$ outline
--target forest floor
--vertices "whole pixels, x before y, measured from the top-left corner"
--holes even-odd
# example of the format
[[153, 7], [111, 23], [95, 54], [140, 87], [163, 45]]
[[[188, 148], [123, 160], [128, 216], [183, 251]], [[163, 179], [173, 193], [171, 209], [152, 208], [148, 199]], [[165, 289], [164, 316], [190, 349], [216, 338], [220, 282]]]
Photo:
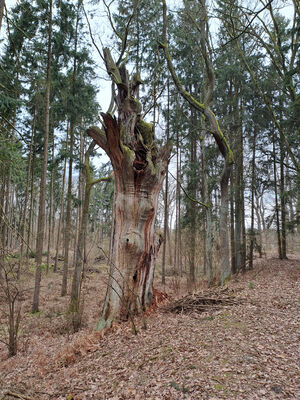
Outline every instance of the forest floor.
[[[84, 287], [84, 327], [79, 333], [71, 333], [71, 320], [66, 311], [69, 298], [61, 298], [59, 284], [62, 276], [52, 272], [42, 278], [41, 313], [30, 315], [31, 292], [25, 291], [23, 301], [23, 314], [20, 333], [18, 355], [7, 359], [7, 348], [0, 343], [0, 399], [50, 400], [120, 399], [204, 399], [211, 400], [234, 399], [300, 399], [300, 259], [292, 255], [285, 262], [274, 258], [256, 260], [254, 269], [231, 280], [228, 285], [231, 293], [235, 294], [236, 304], [205, 313], [175, 314], [163, 312], [164, 304], [147, 316], [147, 330], [141, 329], [143, 321], [136, 319], [139, 334], [133, 335], [130, 323], [121, 324], [103, 335], [94, 331], [105, 292], [105, 270], [97, 265], [89, 270]], [[174, 292], [174, 280], [169, 277], [165, 292]], [[33, 271], [29, 271], [26, 281], [29, 286], [33, 284]]]

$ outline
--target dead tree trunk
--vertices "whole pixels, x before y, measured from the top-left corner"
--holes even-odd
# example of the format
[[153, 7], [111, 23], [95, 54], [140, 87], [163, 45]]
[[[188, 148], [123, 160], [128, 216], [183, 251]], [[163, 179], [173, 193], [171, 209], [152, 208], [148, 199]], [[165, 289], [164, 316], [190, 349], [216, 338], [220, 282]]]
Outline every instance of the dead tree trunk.
[[102, 147], [110, 158], [114, 170], [115, 184], [114, 221], [113, 232], [112, 251], [110, 259], [110, 272], [108, 286], [101, 319], [98, 324], [98, 329], [108, 326], [115, 320], [126, 320], [134, 314], [144, 309], [152, 302], [152, 290], [154, 267], [154, 261], [160, 245], [160, 240], [155, 238], [154, 226], [158, 197], [166, 171], [171, 148], [168, 144], [159, 149], [156, 143], [152, 124], [145, 123], [141, 118], [141, 106], [136, 97], [138, 87], [142, 82], [137, 74], [130, 79], [124, 65], [119, 67], [113, 60], [108, 49], [104, 49], [104, 54], [107, 70], [112, 79], [117, 86], [118, 93], [115, 99], [119, 116], [115, 117], [108, 113], [102, 113], [104, 131], [94, 127], [88, 128], [88, 133], [100, 147]]

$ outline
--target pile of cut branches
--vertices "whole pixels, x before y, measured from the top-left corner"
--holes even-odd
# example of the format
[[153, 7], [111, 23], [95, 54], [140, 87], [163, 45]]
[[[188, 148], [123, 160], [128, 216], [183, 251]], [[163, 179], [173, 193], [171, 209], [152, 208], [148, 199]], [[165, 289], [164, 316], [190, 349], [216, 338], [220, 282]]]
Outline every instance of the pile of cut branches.
[[234, 291], [224, 288], [226, 289], [217, 289], [209, 290], [199, 293], [191, 294], [187, 295], [180, 299], [174, 301], [166, 305], [162, 310], [165, 312], [171, 312], [176, 314], [183, 313], [187, 314], [197, 312], [195, 313], [200, 313], [204, 312], [217, 310], [225, 306], [230, 306], [241, 303], [242, 299], [236, 299]]

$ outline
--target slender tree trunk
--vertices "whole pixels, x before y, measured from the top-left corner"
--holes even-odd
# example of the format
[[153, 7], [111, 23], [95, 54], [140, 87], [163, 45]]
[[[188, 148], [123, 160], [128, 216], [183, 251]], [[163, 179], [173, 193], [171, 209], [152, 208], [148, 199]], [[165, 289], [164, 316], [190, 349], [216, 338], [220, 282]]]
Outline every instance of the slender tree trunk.
[[221, 189], [221, 194], [220, 217], [220, 278], [220, 282], [222, 286], [231, 275], [231, 267], [229, 257], [229, 251], [228, 228], [228, 186], [230, 175], [231, 170], [231, 166], [226, 161], [224, 167], [222, 174], [220, 183]]
[[280, 227], [279, 209], [278, 196], [277, 175], [276, 159], [275, 144], [275, 139], [273, 142], [273, 160], [274, 180], [274, 188], [275, 204], [276, 224], [277, 237], [278, 247], [278, 255], [281, 260], [283, 258], [282, 253], [282, 245]]
[[280, 138], [280, 188], [281, 222], [281, 237], [282, 253], [282, 257], [283, 259], [287, 259], [287, 248], [286, 227], [286, 203], [285, 182], [285, 176], [284, 163], [285, 157], [284, 142], [282, 138]]
[[36, 248], [36, 264], [35, 283], [32, 312], [37, 312], [39, 309], [39, 300], [41, 276], [41, 269], [45, 224], [45, 210], [46, 188], [47, 169], [48, 153], [49, 129], [50, 88], [51, 82], [50, 70], [51, 66], [51, 51], [52, 29], [52, 0], [49, 0], [49, 7], [48, 45], [47, 56], [46, 82], [45, 105], [45, 115], [44, 138], [43, 165], [41, 180], [40, 192], [39, 207], [38, 226]]
[[[69, 160], [68, 183], [67, 198], [66, 221], [64, 243], [64, 256], [63, 275], [61, 292], [61, 296], [65, 296], [67, 292], [67, 288], [69, 260], [70, 237], [71, 231], [71, 207], [72, 185], [73, 161], [73, 152], [75, 137], [75, 130], [76, 116], [73, 111], [70, 118], [70, 156]], [[73, 62], [72, 85], [72, 95], [74, 100], [75, 92], [75, 85], [77, 74], [77, 57], [78, 35], [78, 31], [80, 16], [80, 8], [83, 0], [78, 0], [77, 5], [77, 14], [75, 30], [74, 57]]]
[[[54, 272], [58, 271], [57, 270], [59, 253], [60, 245], [61, 229], [62, 221], [64, 214], [64, 205], [65, 187], [66, 171], [67, 159], [65, 156], [64, 164], [62, 182], [62, 189], [60, 203], [60, 209], [57, 233], [56, 249], [54, 267]], [[69, 126], [69, 124], [67, 127], [66, 136], [66, 150], [68, 147]]]
[[[241, 152], [240, 139], [241, 138], [237, 137], [236, 153], [235, 158], [235, 180], [234, 184], [235, 204], [235, 252], [236, 272], [240, 270], [242, 265], [241, 254], [242, 248], [241, 244], [242, 232], [241, 233], [242, 227], [242, 215], [241, 192], [241, 175], [240, 173], [242, 165], [241, 164]], [[239, 135], [239, 128], [237, 135]]]
[[[263, 258], [262, 257], [264, 250], [265, 245], [264, 244], [266, 241], [265, 234], [266, 236], [266, 230], [264, 221], [264, 217], [262, 215], [260, 211], [261, 207], [257, 194], [255, 194], [255, 212], [257, 221], [258, 237], [258, 246], [259, 258]], [[264, 242], [263, 239], [263, 232], [264, 234]]]
[[[32, 240], [33, 219], [34, 197], [34, 175], [35, 155], [35, 150], [33, 149], [32, 159], [31, 176], [30, 195], [30, 202], [28, 218], [27, 238], [27, 241], [30, 245], [31, 247], [32, 242], [31, 238]], [[27, 246], [26, 255], [27, 260], [29, 256], [29, 246]]]
[[[195, 274], [195, 262], [196, 240], [196, 219], [197, 215], [196, 210], [196, 203], [188, 199], [187, 209], [189, 221], [187, 234], [188, 244], [189, 275], [188, 284], [189, 291], [192, 291], [194, 288], [196, 279]], [[189, 183], [188, 185], [190, 194], [193, 199], [197, 198], [196, 194], [197, 189], [196, 184], [197, 179], [196, 176], [196, 136], [193, 131], [194, 131], [194, 126], [192, 126], [191, 131], [189, 135], [190, 145], [190, 156], [189, 165], [190, 163], [189, 179], [188, 177]], [[196, 118], [193, 108], [191, 108], [191, 118], [193, 122]]]
[[213, 282], [214, 277], [213, 272], [212, 253], [213, 239], [211, 207], [211, 201], [210, 196], [208, 190], [207, 178], [205, 157], [204, 136], [200, 142], [201, 148], [201, 162], [202, 184], [202, 195], [203, 201], [208, 207], [205, 208], [205, 229], [204, 266], [204, 272], [208, 280], [210, 286]]
[[[178, 191], [178, 244], [177, 248], [178, 256], [177, 254], [180, 276], [184, 275], [183, 274], [182, 252], [182, 239], [181, 220], [181, 189], [179, 184]], [[179, 164], [178, 177], [181, 181], [181, 175], [182, 155], [181, 150], [179, 150]]]
[[[162, 265], [162, 284], [165, 285], [166, 281], [165, 277], [166, 255], [167, 240], [168, 222], [168, 215], [169, 211], [168, 206], [168, 188], [169, 184], [168, 179], [168, 168], [167, 166], [165, 182], [164, 204], [164, 239], [163, 244]], [[166, 130], [167, 138], [167, 142], [169, 141], [170, 123], [170, 99], [169, 84], [169, 80], [168, 78], [167, 90], [167, 94], [168, 98], [167, 103], [167, 126]]]
[[[169, 228], [172, 227], [173, 212], [171, 216], [170, 215], [170, 220], [168, 225], [167, 228], [167, 234], [168, 252], [168, 263], [171, 267], [173, 265], [173, 261], [172, 244], [172, 229]], [[168, 207], [170, 211], [170, 202], [168, 206]]]
[[73, 161], [74, 134], [74, 125], [72, 120], [70, 123], [70, 146], [69, 150], [70, 154], [69, 162], [68, 179], [67, 200], [66, 215], [66, 219], [64, 239], [64, 256], [63, 273], [61, 293], [61, 296], [65, 296], [67, 293], [68, 269], [69, 265], [69, 249], [70, 245], [71, 225], [71, 211], [72, 189], [72, 183]]
[[166, 256], [166, 254], [167, 236], [168, 226], [168, 170], [167, 168], [165, 183], [164, 202], [164, 239], [163, 244], [162, 263], [162, 283], [164, 286], [166, 282], [165, 277]]
[[[298, 169], [297, 172], [296, 180], [297, 190], [297, 195], [296, 212], [296, 223], [298, 238], [298, 250], [300, 250], [300, 169]], [[300, 148], [298, 151], [298, 159], [300, 159]]]
[[82, 211], [84, 199], [84, 167], [83, 167], [85, 162], [84, 157], [85, 159], [84, 152], [84, 139], [82, 131], [80, 133], [80, 152], [79, 156], [80, 162], [79, 174], [78, 185], [78, 197], [79, 203], [77, 209], [76, 225], [74, 243], [74, 254], [73, 263], [75, 266], [76, 260], [76, 254], [77, 244], [80, 226], [81, 226], [81, 221]]
[[252, 150], [252, 156], [251, 187], [251, 219], [250, 236], [249, 257], [249, 270], [253, 269], [253, 260], [254, 246], [255, 240], [254, 223], [254, 219], [255, 205], [254, 201], [255, 193], [255, 171], [256, 149], [256, 127], [254, 127], [253, 145]]
[[[21, 226], [21, 234], [22, 240], [20, 252], [20, 262], [18, 272], [20, 275], [20, 269], [23, 262], [24, 249], [25, 241], [25, 236], [26, 220], [27, 212], [29, 197], [29, 189], [31, 173], [32, 162], [33, 150], [33, 144], [35, 128], [36, 111], [34, 108], [34, 113], [33, 118], [31, 135], [30, 142], [29, 152], [28, 157], [27, 172], [26, 183], [25, 196], [23, 214]], [[27, 251], [28, 253], [29, 238], [27, 238]], [[29, 225], [29, 220], [28, 223]]]
[[[50, 202], [49, 206], [48, 227], [48, 233], [47, 254], [47, 264], [46, 262], [47, 268], [47, 273], [48, 273], [50, 265], [50, 256], [52, 237], [51, 238], [52, 228], [52, 223], [53, 219], [52, 215], [53, 211], [53, 200], [54, 180], [54, 169], [52, 165], [51, 173], [49, 191]], [[52, 139], [52, 163], [54, 160], [54, 134], [53, 132]]]
[[6, 181], [4, 176], [2, 176], [1, 179], [0, 201], [0, 236], [1, 234], [0, 243], [0, 279], [1, 277], [1, 271], [5, 254], [5, 230], [4, 232], [5, 226], [4, 218], [5, 214], [4, 211], [4, 207], [5, 189]]
[[236, 259], [235, 238], [235, 222], [234, 201], [234, 182], [233, 184], [234, 176], [234, 170], [231, 171], [230, 184], [230, 239], [231, 259], [231, 268], [232, 274], [236, 274], [237, 272]]
[[243, 107], [241, 103], [240, 110], [241, 121], [240, 124], [240, 137], [239, 135], [240, 143], [240, 150], [241, 154], [240, 167], [240, 192], [241, 214], [241, 269], [244, 273], [246, 269], [246, 261], [247, 247], [246, 239], [245, 216], [245, 210], [244, 187], [245, 187], [244, 180], [245, 182], [244, 175], [244, 144], [243, 139], [242, 116], [242, 109]]
[[179, 206], [180, 190], [180, 175], [179, 154], [179, 134], [177, 129], [176, 136], [176, 194], [175, 215], [175, 233], [174, 254], [174, 262], [175, 270], [177, 275], [181, 274], [182, 271], [180, 271], [179, 264], [179, 253], [178, 249], [179, 245], [179, 229], [180, 223], [179, 212], [180, 204]]

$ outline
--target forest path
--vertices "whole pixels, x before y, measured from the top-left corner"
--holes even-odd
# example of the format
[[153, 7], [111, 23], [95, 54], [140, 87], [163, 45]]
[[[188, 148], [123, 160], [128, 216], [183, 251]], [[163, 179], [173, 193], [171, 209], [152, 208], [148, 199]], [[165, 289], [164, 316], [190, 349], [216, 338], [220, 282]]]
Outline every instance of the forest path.
[[26, 393], [28, 397], [36, 400], [49, 399], [81, 400], [86, 399], [163, 399], [167, 400], [188, 399], [205, 399], [209, 400], [242, 399], [300, 399], [300, 260], [292, 257], [288, 260], [264, 259], [256, 261], [254, 270], [241, 275], [229, 282], [229, 287], [244, 301], [236, 305], [225, 307], [217, 311], [191, 315], [164, 313], [159, 310], [147, 317], [148, 329], [139, 331], [137, 336], [133, 335], [129, 324], [124, 324], [103, 336], [90, 330], [84, 330], [74, 335], [53, 336], [45, 331], [30, 341], [25, 350], [12, 359], [2, 361], [0, 367], [0, 399], [13, 399], [6, 392]]

